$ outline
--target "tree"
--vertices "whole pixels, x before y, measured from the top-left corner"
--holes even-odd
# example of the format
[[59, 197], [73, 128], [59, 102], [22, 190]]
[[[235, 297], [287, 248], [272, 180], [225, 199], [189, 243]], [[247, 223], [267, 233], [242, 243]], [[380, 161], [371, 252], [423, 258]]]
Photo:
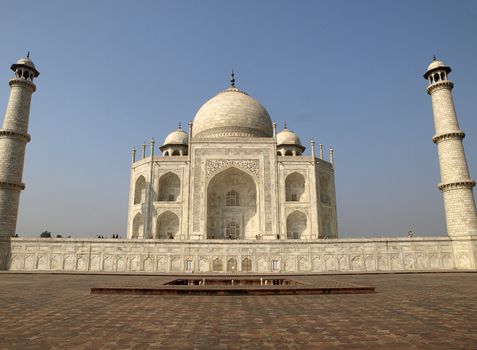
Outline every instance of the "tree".
[[42, 238], [51, 238], [51, 232], [47, 231], [45, 231], [41, 233], [40, 236]]
[[56, 234], [56, 238], [62, 238], [64, 237], [60, 234], [58, 234], [57, 236]]

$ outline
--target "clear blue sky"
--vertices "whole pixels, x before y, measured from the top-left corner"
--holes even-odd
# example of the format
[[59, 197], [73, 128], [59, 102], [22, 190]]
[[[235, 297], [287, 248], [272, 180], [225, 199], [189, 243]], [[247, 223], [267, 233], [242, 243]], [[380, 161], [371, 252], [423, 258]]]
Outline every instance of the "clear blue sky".
[[339, 230], [341, 236], [402, 236], [411, 228], [419, 235], [445, 235], [445, 228], [442, 198], [437, 188], [439, 177], [437, 150], [431, 139], [434, 134], [431, 104], [422, 76], [434, 53], [453, 68], [454, 98], [461, 126], [466, 133], [465, 146], [471, 175], [477, 179], [477, 123], [476, 112], [477, 2], [473, 1], [71, 1], [2, 1], [0, 5], [0, 108], [5, 111], [9, 92], [10, 65], [28, 51], [41, 73], [32, 103], [30, 129], [32, 141], [28, 144], [24, 177], [27, 188], [22, 192], [17, 232], [22, 236], [37, 235], [45, 229], [57, 234], [82, 236], [125, 234], [130, 170], [130, 148], [154, 137], [160, 144], [181, 120], [185, 125], [205, 101], [227, 86], [230, 69], [235, 68], [237, 85], [261, 102], [280, 126], [286, 121], [306, 145], [311, 137], [335, 150]]

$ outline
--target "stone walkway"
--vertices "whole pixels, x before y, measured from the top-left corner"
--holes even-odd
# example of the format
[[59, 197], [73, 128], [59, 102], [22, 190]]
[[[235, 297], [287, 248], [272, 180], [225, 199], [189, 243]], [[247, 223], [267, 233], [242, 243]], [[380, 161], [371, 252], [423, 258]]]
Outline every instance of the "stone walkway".
[[125, 295], [90, 295], [90, 288], [108, 285], [148, 284], [170, 280], [171, 276], [124, 276], [102, 275], [28, 274], [0, 273], [0, 349], [407, 349], [477, 349], [477, 273], [448, 273], [315, 276], [301, 277], [307, 279], [324, 279], [376, 287], [377, 294], [330, 295], [236, 296], [147, 296]]

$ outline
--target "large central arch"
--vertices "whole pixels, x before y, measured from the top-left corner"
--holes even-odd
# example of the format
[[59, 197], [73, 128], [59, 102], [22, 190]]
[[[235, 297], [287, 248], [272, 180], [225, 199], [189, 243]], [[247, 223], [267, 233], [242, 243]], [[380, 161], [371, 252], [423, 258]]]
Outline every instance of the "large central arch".
[[257, 187], [253, 178], [245, 172], [233, 167], [231, 167], [215, 175], [210, 181], [207, 188], [207, 239], [254, 239], [259, 232], [259, 222], [257, 212]]

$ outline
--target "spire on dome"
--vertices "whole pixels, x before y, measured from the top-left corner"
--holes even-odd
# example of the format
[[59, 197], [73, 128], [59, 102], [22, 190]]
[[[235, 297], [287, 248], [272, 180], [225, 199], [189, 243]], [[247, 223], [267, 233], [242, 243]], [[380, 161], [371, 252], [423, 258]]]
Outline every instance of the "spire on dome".
[[30, 50], [29, 52], [28, 50], [27, 55], [26, 57], [29, 58], [30, 56]]
[[178, 129], [181, 130], [182, 130], [181, 124], [180, 120], [178, 124]]
[[230, 87], [235, 87], [235, 80], [234, 76], [235, 76], [233, 68], [231, 72]]

